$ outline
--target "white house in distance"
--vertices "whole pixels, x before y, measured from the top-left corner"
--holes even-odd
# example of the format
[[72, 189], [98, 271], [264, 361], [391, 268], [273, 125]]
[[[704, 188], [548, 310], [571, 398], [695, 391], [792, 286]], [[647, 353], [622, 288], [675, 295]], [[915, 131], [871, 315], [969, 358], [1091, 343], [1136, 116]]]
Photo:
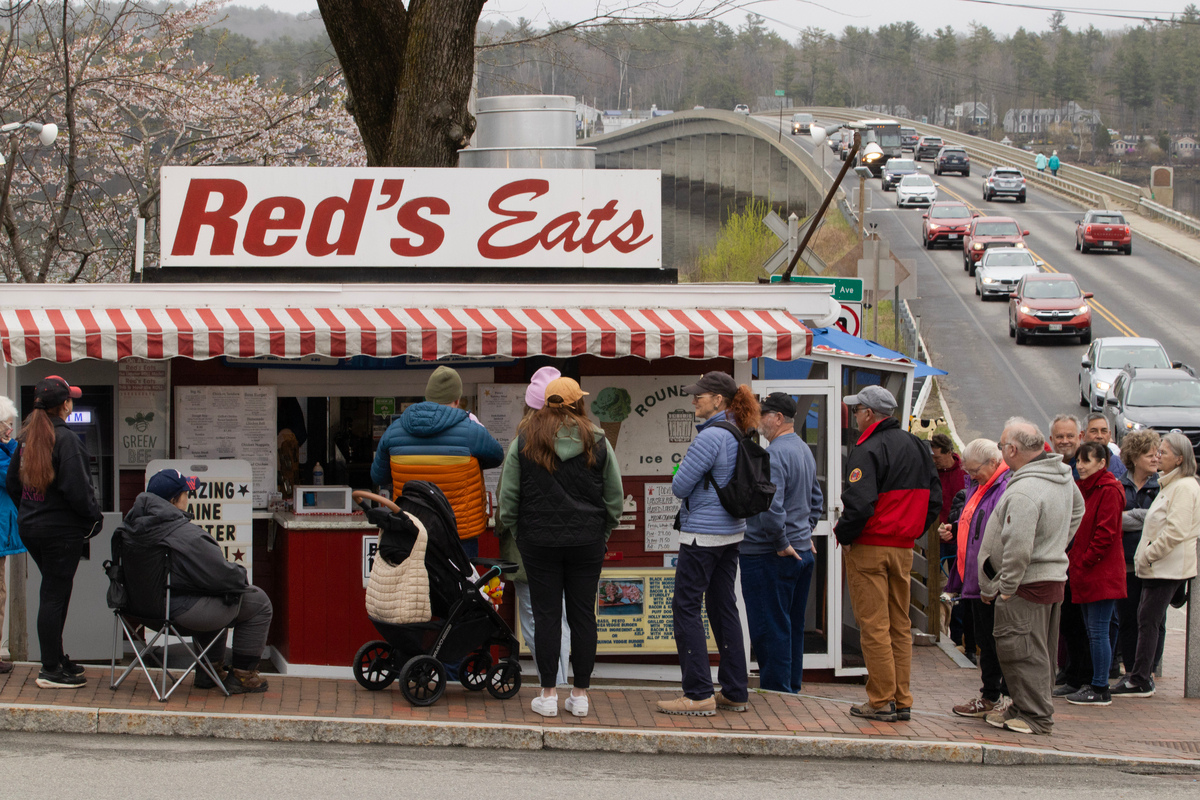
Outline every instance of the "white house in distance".
[[1075, 132], [1094, 132], [1101, 123], [1099, 111], [1083, 109], [1076, 101], [1071, 101], [1059, 108], [1019, 108], [1009, 109], [1004, 115], [1003, 126], [1006, 133], [1039, 133], [1047, 131], [1052, 125], [1068, 124]]
[[1184, 135], [1174, 139], [1172, 143], [1172, 155], [1177, 158], [1188, 159], [1193, 159], [1200, 155], [1200, 151], [1197, 150], [1198, 142], [1195, 137]]

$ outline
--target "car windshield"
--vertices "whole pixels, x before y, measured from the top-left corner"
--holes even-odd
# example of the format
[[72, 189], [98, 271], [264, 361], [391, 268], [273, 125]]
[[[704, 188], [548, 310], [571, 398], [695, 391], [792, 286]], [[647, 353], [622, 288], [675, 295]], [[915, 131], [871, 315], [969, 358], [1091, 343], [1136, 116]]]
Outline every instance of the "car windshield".
[[906, 171], [913, 171], [917, 169], [915, 161], [908, 159], [893, 159], [887, 163], [887, 169], [893, 172]]
[[934, 206], [929, 213], [930, 218], [941, 219], [969, 219], [971, 215], [970, 209], [965, 206]]
[[932, 179], [926, 175], [913, 175], [902, 178], [901, 185], [907, 188], [912, 187], [925, 188], [934, 186]]
[[1021, 173], [1019, 171], [1009, 170], [998, 170], [993, 173], [993, 177], [1009, 179], [1017, 178], [1021, 177]]
[[1069, 280], [1041, 280], [1037, 281], [1030, 281], [1025, 285], [1024, 297], [1030, 299], [1058, 299], [1081, 298], [1081, 293], [1076, 283]]
[[1131, 382], [1127, 403], [1132, 406], [1173, 407], [1200, 407], [1200, 381], [1192, 380], [1168, 380], [1146, 379]]
[[1020, 235], [1020, 230], [1015, 222], [985, 222], [976, 224], [975, 235], [990, 236], [1015, 236]]
[[1103, 215], [1096, 215], [1091, 218], [1091, 224], [1116, 225], [1125, 225], [1126, 223], [1125, 219], [1120, 214], [1107, 214]]
[[1164, 351], [1158, 346], [1123, 346], [1108, 346], [1101, 349], [1098, 357], [1096, 367], [1102, 369], [1120, 369], [1126, 365], [1130, 365], [1140, 368], [1170, 368], [1171, 365]]
[[1007, 252], [1001, 253], [991, 252], [986, 254], [984, 258], [984, 266], [992, 267], [995, 266], [1034, 266], [1034, 260], [1031, 254], [1025, 251], [1019, 252]]

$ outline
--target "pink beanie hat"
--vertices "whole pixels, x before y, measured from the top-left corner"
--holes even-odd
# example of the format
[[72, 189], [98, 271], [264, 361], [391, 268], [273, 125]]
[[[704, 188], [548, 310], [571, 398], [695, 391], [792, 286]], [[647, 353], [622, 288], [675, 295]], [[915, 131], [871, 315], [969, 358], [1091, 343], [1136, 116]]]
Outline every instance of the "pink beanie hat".
[[546, 386], [552, 381], [561, 377], [560, 371], [553, 367], [547, 366], [539, 369], [534, 373], [525, 394], [526, 405], [538, 411], [546, 405], [545, 394]]

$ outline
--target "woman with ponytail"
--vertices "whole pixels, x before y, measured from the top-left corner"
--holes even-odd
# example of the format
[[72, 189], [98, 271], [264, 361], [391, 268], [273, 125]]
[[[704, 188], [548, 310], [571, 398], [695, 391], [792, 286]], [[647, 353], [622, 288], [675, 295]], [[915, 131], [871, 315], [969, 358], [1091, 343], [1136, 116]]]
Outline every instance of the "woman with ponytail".
[[49, 376], [34, 387], [34, 409], [24, 420], [18, 448], [11, 461], [6, 480], [6, 490], [18, 508], [18, 524], [22, 540], [41, 573], [40, 598], [37, 625], [42, 664], [36, 683], [40, 688], [77, 688], [84, 685], [83, 668], [71, 661], [63, 651], [62, 637], [76, 571], [85, 543], [100, 523], [101, 513], [88, 470], [88, 455], [81, 441], [65, 424], [81, 391], [58, 376]]
[[587, 716], [589, 705], [587, 696], [597, 645], [595, 610], [597, 591], [608, 538], [623, 509], [623, 489], [618, 462], [603, 432], [588, 419], [582, 398], [586, 395], [574, 379], [559, 377], [545, 386], [545, 406], [525, 418], [503, 464], [499, 511], [502, 524], [516, 540], [526, 574], [534, 620], [535, 655], [542, 691], [532, 700], [531, 709], [543, 716], [558, 715], [557, 685], [564, 600], [570, 635], [573, 689], [564, 706], [573, 716]]
[[[682, 501], [679, 517], [679, 550], [672, 607], [675, 639], [682, 672], [683, 697], [656, 704], [661, 713], [704, 716], [714, 716], [717, 708], [745, 712], [748, 702], [748, 677], [745, 642], [734, 595], [740, 548], [747, 524], [724, 509], [715, 488], [727, 486], [732, 478], [740, 440], [721, 423], [733, 424], [744, 434], [758, 426], [761, 412], [758, 402], [747, 385], [739, 385], [726, 372], [714, 371], [704, 374], [697, 382], [681, 390], [691, 396], [698, 430], [672, 481], [672, 493]], [[714, 694], [701, 609], [703, 600], [720, 656], [718, 675], [721, 691]]]

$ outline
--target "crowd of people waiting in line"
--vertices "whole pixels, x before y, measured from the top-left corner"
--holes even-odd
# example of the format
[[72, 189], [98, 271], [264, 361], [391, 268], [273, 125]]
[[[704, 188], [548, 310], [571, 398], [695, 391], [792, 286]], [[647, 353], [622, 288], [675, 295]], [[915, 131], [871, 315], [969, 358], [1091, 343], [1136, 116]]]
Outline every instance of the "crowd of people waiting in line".
[[[1103, 416], [1055, 418], [1048, 441], [1034, 423], [1010, 418], [998, 442], [977, 438], [956, 454], [949, 436], [937, 435], [926, 444], [895, 420], [896, 397], [878, 385], [845, 399], [859, 435], [845, 466], [841, 515], [834, 528], [867, 669], [866, 702], [849, 709], [855, 717], [891, 722], [912, 719], [910, 589], [914, 542], [936, 522], [949, 572], [947, 590], [958, 598], [953, 633], [981, 670], [981, 693], [952, 711], [1018, 732], [1047, 734], [1052, 729], [1054, 696], [1079, 705], [1107, 705], [1113, 696], [1145, 697], [1154, 693], [1153, 671], [1163, 652], [1166, 611], [1197, 573], [1200, 491], [1191, 443], [1180, 433], [1133, 432], [1115, 449]], [[678, 560], [672, 609], [683, 694], [657, 704], [662, 713], [710, 716], [719, 710], [745, 711], [749, 700], [746, 648], [737, 608], [738, 573], [762, 689], [796, 693], [802, 684], [805, 612], [816, 552], [812, 533], [825, 505], [812, 451], [795, 431], [796, 401], [783, 392], [760, 399], [718, 370], [681, 390], [691, 398], [698, 430], [671, 481], [680, 503]], [[507, 453], [461, 404], [462, 383], [455, 370], [439, 366], [428, 382], [425, 401], [411, 406], [384, 432], [371, 475], [397, 490], [415, 472], [444, 488], [466, 544], [475, 545], [481, 522], [482, 469], [501, 466], [496, 527], [503, 556], [521, 565], [515, 577], [524, 639], [534, 658], [542, 688], [531, 707], [542, 716], [558, 715], [557, 687], [567, 681], [568, 652], [573, 671], [566, 711], [585, 717], [597, 643], [595, 597], [609, 536], [622, 515], [623, 493], [618, 460], [602, 430], [589, 420], [580, 384], [549, 366], [536, 371], [526, 392], [526, 411]], [[12, 440], [16, 410], [0, 397], [0, 465], [8, 489], [0, 504], [0, 558], [26, 547], [43, 574], [37, 625], [43, 665], [36, 683], [49, 689], [83, 686], [83, 669], [63, 652], [62, 634], [79, 554], [101, 519], [80, 441], [64, 423], [80, 390], [53, 375], [37, 385], [19, 447]], [[234, 629], [232, 668], [226, 671], [216, 648], [219, 676], [231, 692], [260, 692], [268, 686], [257, 670], [272, 612], [269, 601], [186, 514], [186, 497], [195, 480], [171, 470], [153, 476], [120, 528], [128, 540], [167, 545], [174, 552], [172, 614], [206, 638]], [[756, 430], [767, 442], [774, 493], [768, 509], [745, 519], [730, 511], [717, 490], [731, 483], [744, 437]], [[702, 607], [719, 650], [718, 689], [712, 683]]]

